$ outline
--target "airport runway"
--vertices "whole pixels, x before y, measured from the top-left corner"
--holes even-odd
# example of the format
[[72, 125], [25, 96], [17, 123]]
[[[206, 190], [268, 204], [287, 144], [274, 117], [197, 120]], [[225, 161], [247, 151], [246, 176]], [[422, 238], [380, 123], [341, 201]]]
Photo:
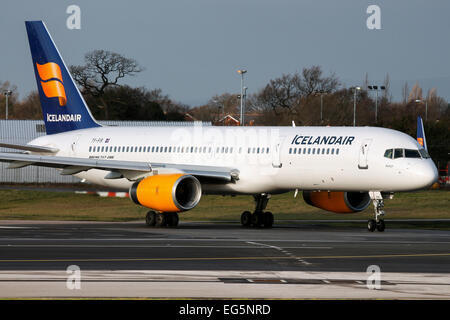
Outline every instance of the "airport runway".
[[[116, 223], [0, 221], [0, 297], [69, 297], [73, 296], [104, 297], [151, 297], [324, 298], [450, 298], [450, 231], [402, 229], [388, 229], [384, 232], [369, 233], [364, 228], [332, 227], [312, 222], [277, 225], [272, 229], [246, 229], [237, 224], [227, 223], [181, 223], [178, 228], [147, 228], [142, 222]], [[82, 290], [70, 290], [66, 288], [67, 268], [71, 265], [78, 265], [81, 271]], [[366, 269], [374, 264], [381, 269], [381, 290], [368, 290]]]

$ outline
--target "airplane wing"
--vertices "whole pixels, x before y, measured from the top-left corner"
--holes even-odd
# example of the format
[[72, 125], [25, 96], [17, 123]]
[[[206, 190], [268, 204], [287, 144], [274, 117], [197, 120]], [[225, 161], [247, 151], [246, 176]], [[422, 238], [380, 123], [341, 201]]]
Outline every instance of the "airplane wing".
[[224, 167], [159, 163], [150, 163], [137, 161], [105, 160], [70, 157], [51, 156], [43, 155], [35, 155], [23, 153], [0, 153], [0, 162], [10, 162], [9, 168], [13, 169], [32, 165], [62, 169], [61, 175], [70, 175], [91, 169], [98, 169], [110, 172], [105, 174], [105, 178], [109, 179], [126, 178], [133, 181], [144, 177], [155, 169], [162, 168], [172, 169], [178, 172], [183, 172], [201, 178], [230, 182], [233, 180], [238, 180], [239, 173], [236, 169]]

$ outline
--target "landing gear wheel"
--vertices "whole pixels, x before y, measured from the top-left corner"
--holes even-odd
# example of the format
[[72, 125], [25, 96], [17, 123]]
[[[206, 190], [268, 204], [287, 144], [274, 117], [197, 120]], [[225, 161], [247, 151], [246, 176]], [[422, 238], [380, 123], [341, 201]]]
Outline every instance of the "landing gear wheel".
[[264, 221], [264, 214], [262, 213], [254, 213], [252, 216], [252, 223], [253, 227], [259, 228], [263, 225]]
[[155, 226], [158, 227], [162, 227], [166, 226], [167, 222], [168, 219], [167, 219], [165, 214], [163, 213], [157, 213], [156, 216], [156, 221]]
[[271, 228], [273, 226], [274, 218], [272, 213], [270, 212], [265, 212], [264, 215], [264, 227], [267, 228]]
[[167, 223], [166, 221], [167, 226], [172, 227], [177, 227], [179, 222], [179, 217], [177, 213], [166, 213], [166, 217]]
[[376, 227], [377, 231], [382, 232], [385, 230], [385, 225], [384, 220], [379, 220], [376, 225]]
[[368, 231], [373, 232], [374, 232], [377, 227], [377, 224], [375, 220], [374, 219], [370, 219], [368, 222]]
[[252, 222], [252, 216], [251, 212], [247, 211], [244, 211], [241, 216], [241, 222], [242, 226], [246, 227], [250, 227]]
[[153, 211], [148, 211], [146, 215], [146, 219], [145, 221], [147, 226], [152, 227], [154, 227], [156, 223], [156, 213]]
[[391, 194], [387, 196], [378, 191], [372, 191], [374, 192], [369, 192], [369, 194], [372, 200], [374, 207], [374, 215], [375, 219], [373, 219], [369, 220], [369, 224], [368, 227], [369, 231], [374, 231], [375, 229], [380, 232], [383, 232], [385, 229], [385, 224], [384, 219], [383, 219], [385, 215], [384, 206], [384, 198], [388, 197], [392, 199], [393, 195]]

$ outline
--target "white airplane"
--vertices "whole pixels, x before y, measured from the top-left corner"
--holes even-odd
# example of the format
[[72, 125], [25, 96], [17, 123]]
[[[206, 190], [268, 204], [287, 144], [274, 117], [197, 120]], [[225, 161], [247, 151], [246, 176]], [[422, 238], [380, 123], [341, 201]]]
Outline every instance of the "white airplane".
[[112, 127], [102, 126], [95, 121], [42, 21], [30, 21], [26, 26], [47, 135], [37, 138], [25, 145], [0, 143], [0, 146], [26, 151], [22, 153], [0, 153], [0, 161], [10, 162], [10, 169], [33, 165], [57, 168], [64, 175], [73, 175], [97, 185], [128, 191], [133, 202], [150, 209], [145, 222], [150, 226], [177, 226], [178, 213], [192, 209], [199, 203], [202, 194], [253, 195], [256, 205], [253, 212], [246, 211], [241, 214], [241, 222], [243, 226], [271, 227], [274, 220], [272, 213], [265, 211], [270, 195], [301, 190], [305, 201], [310, 205], [337, 213], [361, 212], [374, 202], [374, 218], [368, 221], [368, 230], [385, 230], [384, 215], [384, 199], [391, 198], [394, 192], [417, 190], [429, 187], [437, 180], [437, 169], [427, 153], [421, 118], [418, 123], [418, 140], [398, 131], [375, 127]]

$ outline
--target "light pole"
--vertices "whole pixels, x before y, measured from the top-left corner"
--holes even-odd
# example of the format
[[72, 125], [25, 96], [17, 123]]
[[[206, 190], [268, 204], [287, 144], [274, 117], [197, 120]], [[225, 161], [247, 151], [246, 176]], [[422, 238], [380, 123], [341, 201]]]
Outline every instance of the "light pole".
[[243, 69], [239, 69], [237, 72], [241, 75], [241, 86], [240, 105], [240, 125], [243, 126], [244, 124], [244, 114], [243, 105], [244, 85], [243, 87], [244, 81], [244, 74], [247, 73], [247, 70]]
[[[425, 110], [426, 108], [425, 113], [425, 121], [427, 121], [428, 105], [428, 99], [425, 99], [425, 108], [426, 106]], [[415, 102], [418, 103], [424, 103], [424, 101], [420, 99], [416, 99]]]
[[6, 102], [5, 119], [8, 120], [8, 99], [10, 95], [11, 97], [12, 92], [11, 90], [8, 90], [4, 91], [4, 93]]
[[353, 121], [353, 125], [355, 128], [356, 124], [356, 95], [357, 91], [361, 90], [361, 88], [359, 87], [352, 87], [352, 88], [354, 92], [354, 100]]
[[378, 113], [378, 108], [377, 104], [378, 100], [378, 90], [384, 90], [386, 89], [385, 86], [369, 85], [368, 88], [370, 90], [375, 90], [376, 92], [375, 110], [375, 123], [377, 123]]
[[315, 92], [315, 95], [320, 95], [320, 122], [322, 125], [323, 121], [323, 95], [327, 93], [323, 90], [319, 90]]

